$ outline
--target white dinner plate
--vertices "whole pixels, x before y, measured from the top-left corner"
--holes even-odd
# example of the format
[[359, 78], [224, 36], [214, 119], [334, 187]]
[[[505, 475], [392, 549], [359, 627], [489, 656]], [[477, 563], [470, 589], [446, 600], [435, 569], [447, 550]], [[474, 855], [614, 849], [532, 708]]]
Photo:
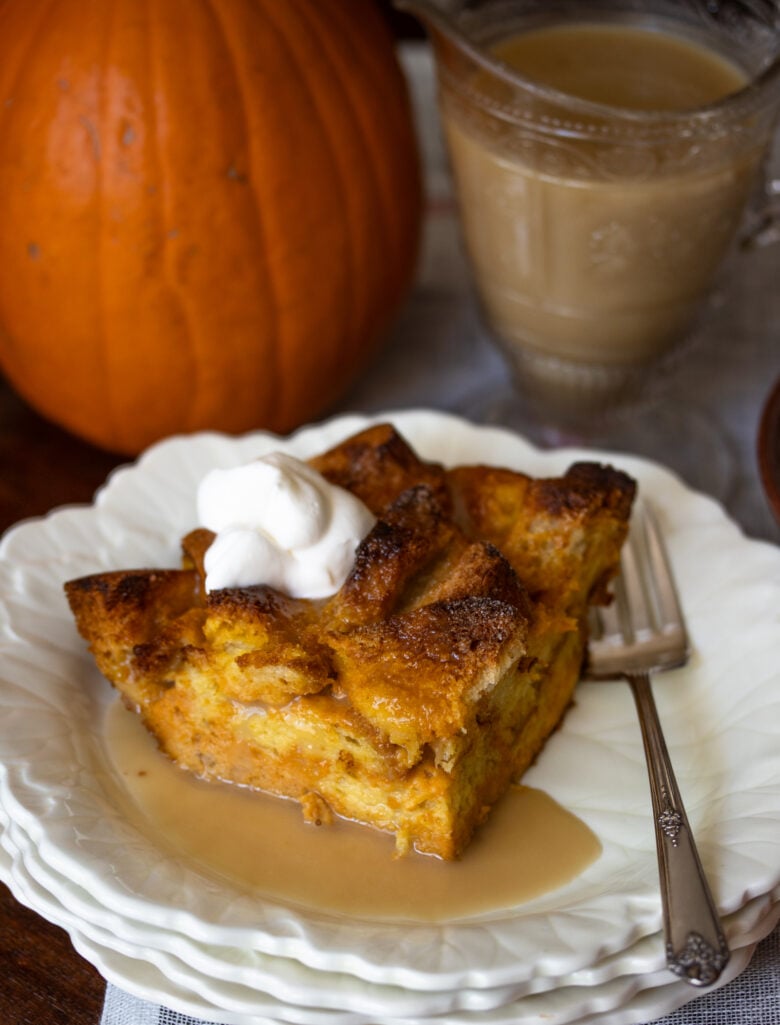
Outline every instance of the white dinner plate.
[[[122, 919], [118, 933], [97, 923], [101, 917], [99, 905], [90, 907], [87, 895], [77, 894], [75, 904], [67, 899], [74, 887], [40, 862], [38, 851], [16, 823], [6, 823], [4, 830], [0, 810], [0, 870], [20, 900], [69, 932], [77, 948], [111, 981], [140, 998], [219, 1022], [263, 1017], [306, 1025], [361, 1025], [369, 1014], [374, 1021], [400, 1025], [411, 1015], [468, 1025], [513, 1025], [541, 1021], [553, 1025], [578, 1021], [595, 1010], [617, 1012], [642, 994], [653, 993], [664, 1002], [652, 1005], [663, 1014], [673, 993], [678, 1004], [699, 994], [688, 986], [669, 989], [674, 978], [663, 967], [629, 970], [661, 946], [658, 937], [647, 937], [637, 943], [635, 954], [624, 961], [625, 971], [608, 971], [608, 977], [596, 982], [591, 973], [576, 973], [557, 982], [538, 980], [540, 991], [528, 990], [524, 996], [482, 990], [444, 994], [423, 993], [367, 983], [355, 978], [315, 972], [293, 961], [235, 950], [209, 950], [163, 930]], [[722, 921], [734, 960], [721, 985], [730, 980], [745, 964], [756, 943], [772, 930], [780, 917], [780, 891], [754, 899]]]
[[[660, 930], [660, 909], [645, 767], [629, 690], [620, 685], [580, 685], [575, 704], [524, 781], [550, 794], [597, 833], [603, 849], [599, 859], [570, 884], [525, 905], [469, 920], [430, 924], [374, 922], [294, 909], [248, 893], [170, 851], [153, 831], [128, 822], [111, 798], [117, 784], [98, 731], [112, 689], [101, 679], [76, 632], [62, 592], [63, 581], [85, 573], [143, 565], [176, 565], [181, 535], [195, 525], [195, 490], [203, 474], [212, 466], [236, 464], [277, 447], [308, 457], [368, 424], [368, 417], [345, 417], [303, 430], [287, 440], [259, 433], [237, 439], [210, 433], [173, 439], [153, 447], [138, 463], [113, 475], [92, 506], [63, 509], [9, 531], [0, 548], [0, 586], [6, 599], [0, 622], [0, 801], [49, 866], [120, 916], [186, 935], [201, 945], [249, 950], [294, 959], [321, 972], [351, 974], [368, 982], [430, 992], [501, 987], [578, 972]], [[775, 841], [780, 817], [780, 724], [776, 660], [780, 647], [780, 552], [771, 545], [747, 540], [717, 505], [654, 464], [615, 455], [610, 460], [633, 474], [660, 516], [672, 554], [695, 651], [690, 666], [658, 678], [654, 688], [691, 822], [721, 913], [730, 914], [780, 883]], [[411, 411], [371, 418], [392, 419], [423, 456], [451, 464], [477, 461], [510, 466], [538, 475], [561, 472], [574, 458], [592, 458], [591, 452], [539, 452], [514, 435], [432, 412]]]

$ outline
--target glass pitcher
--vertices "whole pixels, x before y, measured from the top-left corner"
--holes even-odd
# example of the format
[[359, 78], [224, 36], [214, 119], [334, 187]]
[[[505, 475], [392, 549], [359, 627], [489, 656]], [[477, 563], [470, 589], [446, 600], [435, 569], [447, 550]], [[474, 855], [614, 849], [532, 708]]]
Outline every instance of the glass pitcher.
[[[770, 216], [762, 195], [762, 167], [780, 107], [780, 25], [776, 3], [673, 0], [400, 0], [397, 5], [418, 15], [429, 31], [435, 57], [441, 116], [456, 187], [464, 238], [485, 322], [509, 359], [522, 398], [551, 418], [580, 418], [634, 399], [648, 373], [693, 330], [700, 309], [748, 213], [766, 230]], [[594, 100], [527, 73], [507, 48], [526, 34], [584, 25], [622, 47], [633, 33], [653, 33], [653, 44], [664, 41], [663, 72], [671, 80], [679, 65], [687, 75], [694, 57], [723, 75], [722, 95], [710, 101], [661, 109], [628, 102], [608, 84]], [[667, 47], [689, 47], [674, 64]]]

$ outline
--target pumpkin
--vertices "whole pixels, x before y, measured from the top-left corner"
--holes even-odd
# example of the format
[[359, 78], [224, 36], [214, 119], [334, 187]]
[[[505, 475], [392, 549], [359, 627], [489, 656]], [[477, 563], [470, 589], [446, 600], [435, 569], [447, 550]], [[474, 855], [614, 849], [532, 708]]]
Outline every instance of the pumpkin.
[[131, 455], [165, 435], [203, 429], [239, 432], [258, 427], [284, 432], [324, 411], [346, 392], [388, 328], [413, 274], [420, 223], [420, 169], [409, 99], [389, 28], [371, 0], [67, 0], [0, 0], [0, 366], [15, 389], [43, 415], [99, 446]]

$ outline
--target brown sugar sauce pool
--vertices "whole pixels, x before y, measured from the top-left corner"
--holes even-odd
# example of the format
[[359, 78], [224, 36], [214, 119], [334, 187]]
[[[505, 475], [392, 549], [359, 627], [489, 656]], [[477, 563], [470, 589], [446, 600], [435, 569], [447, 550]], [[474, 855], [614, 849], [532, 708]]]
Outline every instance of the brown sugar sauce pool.
[[561, 887], [581, 873], [600, 855], [601, 845], [589, 828], [541, 791], [522, 786], [512, 787], [458, 863], [417, 855], [394, 859], [394, 838], [341, 820], [321, 827], [304, 824], [299, 805], [226, 784], [204, 782], [179, 769], [159, 751], [137, 716], [116, 700], [108, 710], [105, 733], [107, 749], [133, 807], [131, 814], [172, 848], [241, 887], [274, 900], [328, 912], [360, 917], [430, 921], [468, 917], [511, 907]]

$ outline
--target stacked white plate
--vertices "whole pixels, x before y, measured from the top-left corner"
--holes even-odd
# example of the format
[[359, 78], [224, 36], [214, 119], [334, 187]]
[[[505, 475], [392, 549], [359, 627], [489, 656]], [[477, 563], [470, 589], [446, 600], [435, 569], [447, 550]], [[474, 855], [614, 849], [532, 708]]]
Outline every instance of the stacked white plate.
[[[102, 727], [113, 692], [96, 671], [73, 625], [61, 586], [69, 578], [106, 569], [176, 565], [180, 536], [194, 525], [196, 484], [211, 466], [237, 464], [277, 447], [305, 457], [332, 445], [370, 421], [347, 416], [300, 432], [289, 440], [259, 433], [237, 439], [211, 434], [173, 439], [151, 449], [138, 463], [115, 474], [91, 507], [66, 508], [11, 530], [0, 547], [0, 586], [4, 601], [0, 624], [0, 874], [21, 901], [68, 930], [77, 949], [113, 983], [139, 996], [215, 1022], [326, 1025], [441, 1023], [484, 1025], [641, 1022], [659, 1016], [698, 994], [666, 970], [648, 787], [636, 717], [627, 687], [581, 684], [576, 702], [524, 782], [547, 793], [595, 832], [602, 854], [570, 884], [521, 906], [445, 923], [370, 921], [298, 908], [251, 893], [179, 852], [149, 823], [128, 820], [115, 796], [122, 783], [106, 748]], [[632, 473], [659, 515], [672, 557], [695, 651], [689, 667], [659, 677], [653, 686], [690, 819], [733, 952], [724, 982], [737, 975], [780, 917], [780, 668], [780, 550], [745, 538], [714, 502], [690, 491], [660, 466], [612, 454], [608, 459]], [[448, 463], [485, 462], [549, 476], [593, 452], [539, 452], [517, 437], [436, 413], [413, 411], [371, 419], [392, 419], [422, 455]]]

